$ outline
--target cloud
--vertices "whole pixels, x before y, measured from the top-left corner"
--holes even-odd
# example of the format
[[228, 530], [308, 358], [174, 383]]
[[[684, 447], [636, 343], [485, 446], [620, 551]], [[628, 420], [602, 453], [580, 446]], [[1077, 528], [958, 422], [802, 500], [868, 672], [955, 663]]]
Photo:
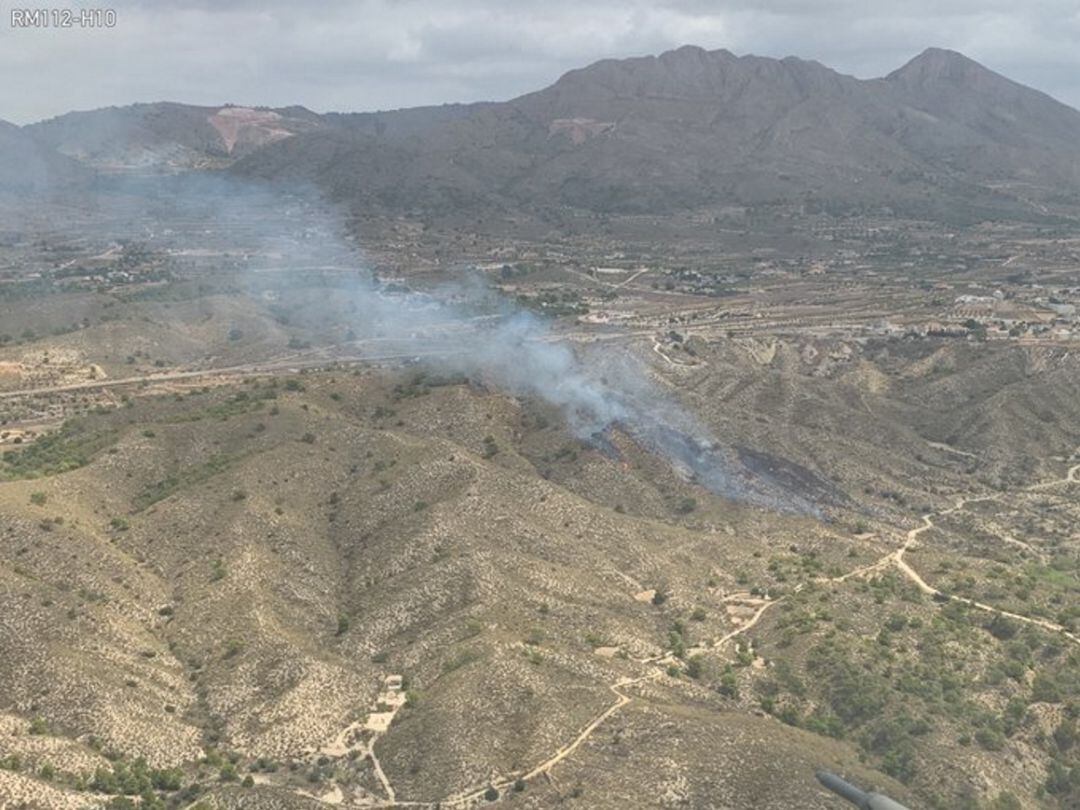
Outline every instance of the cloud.
[[908, 3], [839, 0], [549, 0], [544, 4], [503, 0], [330, 0], [316, 4], [263, 0], [117, 0], [118, 25], [112, 30], [0, 30], [0, 69], [9, 80], [0, 85], [0, 117], [24, 123], [73, 109], [167, 99], [194, 103], [303, 104], [317, 110], [361, 110], [510, 97], [548, 85], [565, 71], [601, 58], [655, 53], [686, 43], [770, 56], [798, 55], [862, 77], [882, 75], [930, 45], [955, 48], [1008, 75], [1080, 106], [1080, 14], [1071, 0], [1019, 3], [1000, 0], [912, 0]]

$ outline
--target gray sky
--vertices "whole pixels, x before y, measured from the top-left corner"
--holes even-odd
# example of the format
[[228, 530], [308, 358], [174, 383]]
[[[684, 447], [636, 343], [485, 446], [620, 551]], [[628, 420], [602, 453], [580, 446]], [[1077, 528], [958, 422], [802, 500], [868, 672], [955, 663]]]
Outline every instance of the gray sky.
[[[105, 30], [12, 29], [9, 4], [0, 7], [0, 118], [22, 124], [71, 110], [162, 99], [201, 104], [303, 105], [318, 111], [358, 111], [458, 101], [501, 100], [548, 85], [566, 70], [603, 58], [657, 53], [685, 43], [769, 56], [798, 55], [864, 78], [885, 74], [930, 45], [956, 49], [998, 71], [1080, 108], [1080, 2], [1074, 0], [597, 0], [262, 0], [78, 0], [42, 6], [116, 9], [117, 27]], [[18, 0], [17, 7], [36, 7], [34, 0]]]

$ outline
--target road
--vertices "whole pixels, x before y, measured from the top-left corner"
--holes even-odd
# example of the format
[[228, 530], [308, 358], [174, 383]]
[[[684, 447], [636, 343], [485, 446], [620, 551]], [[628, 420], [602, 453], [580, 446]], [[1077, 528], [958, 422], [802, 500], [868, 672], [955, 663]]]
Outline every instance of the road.
[[88, 390], [102, 390], [127, 386], [233, 376], [265, 376], [323, 367], [334, 364], [349, 364], [410, 359], [415, 357], [442, 356], [452, 355], [452, 350], [425, 350], [367, 355], [339, 356], [341, 357], [321, 356], [317, 358], [287, 358], [264, 362], [206, 369], [159, 373], [81, 382], [68, 384], [0, 392], [0, 400], [5, 399]]

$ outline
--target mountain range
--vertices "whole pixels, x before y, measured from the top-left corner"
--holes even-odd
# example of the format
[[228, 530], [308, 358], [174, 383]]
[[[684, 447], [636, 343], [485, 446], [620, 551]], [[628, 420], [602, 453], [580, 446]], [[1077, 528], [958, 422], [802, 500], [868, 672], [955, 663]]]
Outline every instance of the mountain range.
[[[602, 61], [566, 74], [548, 88], [509, 101], [348, 114], [317, 114], [299, 106], [273, 110], [228, 106], [219, 108], [160, 103], [70, 113], [17, 130], [7, 125], [0, 136], [33, 145], [50, 174], [68, 183], [87, 168], [103, 173], [209, 170], [286, 184], [307, 183], [360, 212], [427, 214], [533, 211], [556, 207], [612, 214], [664, 213], [720, 206], [783, 206], [841, 214], [879, 212], [932, 220], [1053, 219], [1080, 213], [1080, 113], [1042, 93], [1012, 81], [955, 52], [931, 48], [884, 78], [860, 80], [812, 61], [744, 56], [687, 46], [655, 56]], [[0, 165], [0, 186], [19, 185], [25, 162], [17, 159]]]

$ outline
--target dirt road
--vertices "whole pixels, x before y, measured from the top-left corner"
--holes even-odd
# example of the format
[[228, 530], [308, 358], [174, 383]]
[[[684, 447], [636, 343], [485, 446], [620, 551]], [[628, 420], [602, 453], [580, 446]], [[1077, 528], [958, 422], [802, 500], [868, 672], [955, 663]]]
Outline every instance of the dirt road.
[[[945, 593], [926, 582], [914, 568], [904, 560], [904, 555], [917, 542], [919, 535], [936, 527], [932, 518], [953, 514], [966, 508], [968, 504], [1001, 499], [997, 494], [959, 499], [953, 507], [923, 516], [923, 525], [907, 532], [905, 543], [901, 547], [866, 570], [878, 567], [882, 561], [890, 561], [923, 593], [944, 601], [958, 601], [980, 610], [993, 613], [1057, 633], [1080, 645], [1080, 636], [1059, 624], [1045, 619], [1027, 616], [1008, 611], [965, 597]], [[1064, 477], [1026, 487], [1021, 491], [1034, 492], [1080, 482], [1080, 463], [1069, 468]], [[1013, 540], [1013, 542], [1025, 545], [1022, 541]]]

